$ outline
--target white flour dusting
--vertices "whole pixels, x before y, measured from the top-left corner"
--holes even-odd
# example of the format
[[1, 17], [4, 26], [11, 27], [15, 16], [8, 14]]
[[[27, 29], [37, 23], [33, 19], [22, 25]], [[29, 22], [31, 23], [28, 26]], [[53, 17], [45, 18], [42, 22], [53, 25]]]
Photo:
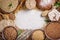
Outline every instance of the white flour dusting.
[[30, 29], [34, 30], [35, 29], [39, 29], [43, 27], [44, 27], [45, 23], [46, 24], [44, 20], [46, 19], [42, 17], [41, 16], [41, 11], [37, 10], [27, 10], [29, 11], [25, 10], [20, 10], [19, 12], [15, 14], [16, 17], [15, 22], [16, 26], [17, 26], [22, 29]]

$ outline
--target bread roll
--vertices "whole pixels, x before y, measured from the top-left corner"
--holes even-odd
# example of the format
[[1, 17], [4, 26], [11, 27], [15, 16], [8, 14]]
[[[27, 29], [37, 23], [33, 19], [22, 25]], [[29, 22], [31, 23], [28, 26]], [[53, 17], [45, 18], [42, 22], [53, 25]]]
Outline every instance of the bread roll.
[[18, 0], [2, 0], [1, 3], [1, 10], [5, 12], [9, 12], [8, 13], [13, 11], [17, 8], [18, 4]]
[[36, 6], [36, 1], [34, 0], [26, 0], [26, 4], [25, 2], [26, 8], [30, 9], [34, 9]]

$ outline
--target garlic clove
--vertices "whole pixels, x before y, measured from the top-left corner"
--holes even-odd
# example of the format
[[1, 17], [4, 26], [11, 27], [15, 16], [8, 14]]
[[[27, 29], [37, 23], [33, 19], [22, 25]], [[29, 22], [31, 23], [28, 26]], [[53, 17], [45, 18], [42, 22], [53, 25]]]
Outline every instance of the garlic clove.
[[47, 10], [43, 11], [41, 15], [44, 17], [46, 17], [48, 15], [49, 11], [50, 10]]

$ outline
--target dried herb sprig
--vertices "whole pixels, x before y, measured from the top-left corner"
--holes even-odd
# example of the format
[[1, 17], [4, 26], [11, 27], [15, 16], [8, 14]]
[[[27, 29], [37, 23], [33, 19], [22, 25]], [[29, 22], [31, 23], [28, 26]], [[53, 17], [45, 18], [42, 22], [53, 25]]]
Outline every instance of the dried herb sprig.
[[7, 6], [12, 7], [12, 3], [11, 3]]

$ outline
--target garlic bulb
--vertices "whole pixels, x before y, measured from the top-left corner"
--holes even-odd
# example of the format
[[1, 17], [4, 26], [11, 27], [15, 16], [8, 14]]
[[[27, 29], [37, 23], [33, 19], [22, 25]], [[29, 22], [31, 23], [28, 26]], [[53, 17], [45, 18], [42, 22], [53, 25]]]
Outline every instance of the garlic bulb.
[[37, 7], [43, 10], [47, 10], [51, 9], [52, 5], [57, 1], [55, 0], [36, 0], [37, 3]]
[[48, 16], [51, 21], [58, 21], [60, 17], [60, 12], [55, 9], [52, 10], [52, 11], [48, 13]]

